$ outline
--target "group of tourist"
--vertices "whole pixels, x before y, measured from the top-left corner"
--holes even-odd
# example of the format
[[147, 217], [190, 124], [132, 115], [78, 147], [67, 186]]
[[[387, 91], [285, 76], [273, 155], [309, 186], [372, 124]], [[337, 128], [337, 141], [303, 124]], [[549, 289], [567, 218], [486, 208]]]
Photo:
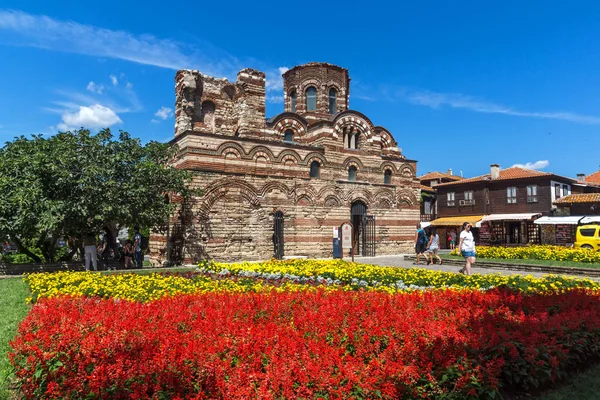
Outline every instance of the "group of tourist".
[[[91, 266], [95, 272], [98, 270], [98, 256], [99, 254], [106, 270], [110, 270], [111, 266], [110, 259], [115, 260], [114, 252], [107, 233], [100, 235], [100, 241], [96, 234], [91, 233], [84, 236], [85, 264], [85, 270], [89, 272]], [[122, 260], [124, 264], [124, 268], [142, 268], [143, 264], [143, 253], [142, 245], [143, 237], [139, 231], [139, 227], [135, 226], [134, 240], [126, 240], [124, 246], [119, 243], [118, 256], [117, 258]], [[116, 269], [113, 265], [111, 269]]]
[[[424, 229], [418, 223], [415, 239], [416, 264], [419, 265], [422, 256], [426, 261], [427, 265], [434, 263], [434, 256], [441, 266], [443, 262], [438, 252], [440, 246], [439, 237], [434, 226], [430, 226]], [[459, 236], [459, 242], [457, 247], [465, 260], [465, 266], [457, 272], [471, 276], [472, 267], [476, 260], [475, 240], [471, 231], [472, 226], [468, 221], [462, 224], [462, 230]], [[447, 239], [451, 250], [455, 249], [456, 232], [450, 231]]]

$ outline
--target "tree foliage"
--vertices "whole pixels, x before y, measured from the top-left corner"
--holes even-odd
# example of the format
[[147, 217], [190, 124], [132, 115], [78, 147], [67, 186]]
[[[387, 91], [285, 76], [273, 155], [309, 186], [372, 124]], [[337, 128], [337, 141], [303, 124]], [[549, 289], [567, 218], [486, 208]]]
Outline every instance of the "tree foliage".
[[139, 225], [159, 230], [166, 229], [168, 218], [173, 211], [174, 205], [166, 201], [168, 194], [188, 195], [189, 172], [169, 166], [169, 162], [176, 156], [177, 148], [172, 145], [151, 141], [144, 145], [137, 139], [122, 131], [117, 138], [107, 128], [94, 135], [88, 130], [83, 129], [73, 132], [62, 132], [47, 138], [39, 135], [28, 138], [22, 136], [6, 144], [0, 150], [0, 237], [14, 241], [22, 251], [38, 262], [41, 258], [30, 251], [34, 247], [40, 249], [46, 261], [55, 261], [56, 243], [62, 237], [77, 241], [87, 233], [95, 233], [105, 230], [118, 231], [119, 227]]

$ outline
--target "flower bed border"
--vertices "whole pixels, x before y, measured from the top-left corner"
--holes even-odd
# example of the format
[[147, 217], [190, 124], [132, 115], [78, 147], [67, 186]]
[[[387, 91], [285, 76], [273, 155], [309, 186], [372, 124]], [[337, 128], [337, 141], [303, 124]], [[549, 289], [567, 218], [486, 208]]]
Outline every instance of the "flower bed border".
[[[593, 268], [573, 267], [549, 266], [545, 265], [533, 264], [503, 263], [497, 262], [483, 261], [486, 259], [478, 259], [474, 268], [500, 269], [514, 271], [540, 272], [554, 274], [559, 274], [576, 275], [590, 277], [600, 277], [600, 269]], [[464, 266], [464, 261], [460, 259], [451, 259], [445, 258], [443, 263], [447, 265]], [[412, 255], [405, 255], [403, 260], [410, 261], [415, 261], [416, 257]]]

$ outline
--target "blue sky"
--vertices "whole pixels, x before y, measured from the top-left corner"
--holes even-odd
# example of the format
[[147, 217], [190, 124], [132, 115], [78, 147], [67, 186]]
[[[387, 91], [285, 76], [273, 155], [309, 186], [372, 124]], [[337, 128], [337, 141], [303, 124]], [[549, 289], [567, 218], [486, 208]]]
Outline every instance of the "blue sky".
[[452, 170], [467, 177], [487, 173], [491, 163], [499, 163], [503, 169], [519, 163], [570, 177], [600, 169], [600, 30], [600, 2], [519, 1], [491, 2], [344, 2], [299, 3], [295, 2], [190, 2], [186, 3], [109, 1], [97, 2], [4, 0], [0, 12], [0, 143], [17, 136], [38, 133], [48, 134], [82, 125], [95, 129], [104, 126], [125, 130], [144, 140], [168, 140], [173, 137], [174, 75], [178, 68], [195, 68], [207, 74], [235, 79], [237, 71], [248, 66], [268, 73], [268, 118], [283, 111], [280, 70], [309, 61], [326, 61], [349, 69], [351, 80], [350, 107], [369, 116], [374, 124], [389, 128], [407, 158], [418, 160], [418, 173]]

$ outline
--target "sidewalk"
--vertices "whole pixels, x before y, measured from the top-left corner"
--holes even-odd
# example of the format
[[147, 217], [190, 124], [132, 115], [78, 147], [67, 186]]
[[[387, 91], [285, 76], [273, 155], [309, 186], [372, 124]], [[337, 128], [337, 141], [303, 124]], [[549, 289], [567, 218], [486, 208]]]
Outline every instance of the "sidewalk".
[[[410, 268], [422, 268], [432, 270], [456, 273], [461, 268], [455, 265], [437, 264], [426, 265], [426, 261], [422, 260], [420, 265], [416, 265], [414, 261], [404, 261], [404, 255], [384, 255], [386, 256], [366, 257], [355, 256], [355, 262], [384, 266]], [[477, 262], [473, 269], [473, 273], [478, 274], [525, 275], [530, 275], [536, 277], [540, 277], [551, 274], [537, 271], [519, 270], [512, 270], [489, 268], [477, 268]], [[599, 277], [590, 277], [583, 275], [574, 275], [558, 274], [576, 278], [588, 278], [596, 281], [600, 281]], [[349, 261], [351, 260], [348, 256], [343, 259]]]

